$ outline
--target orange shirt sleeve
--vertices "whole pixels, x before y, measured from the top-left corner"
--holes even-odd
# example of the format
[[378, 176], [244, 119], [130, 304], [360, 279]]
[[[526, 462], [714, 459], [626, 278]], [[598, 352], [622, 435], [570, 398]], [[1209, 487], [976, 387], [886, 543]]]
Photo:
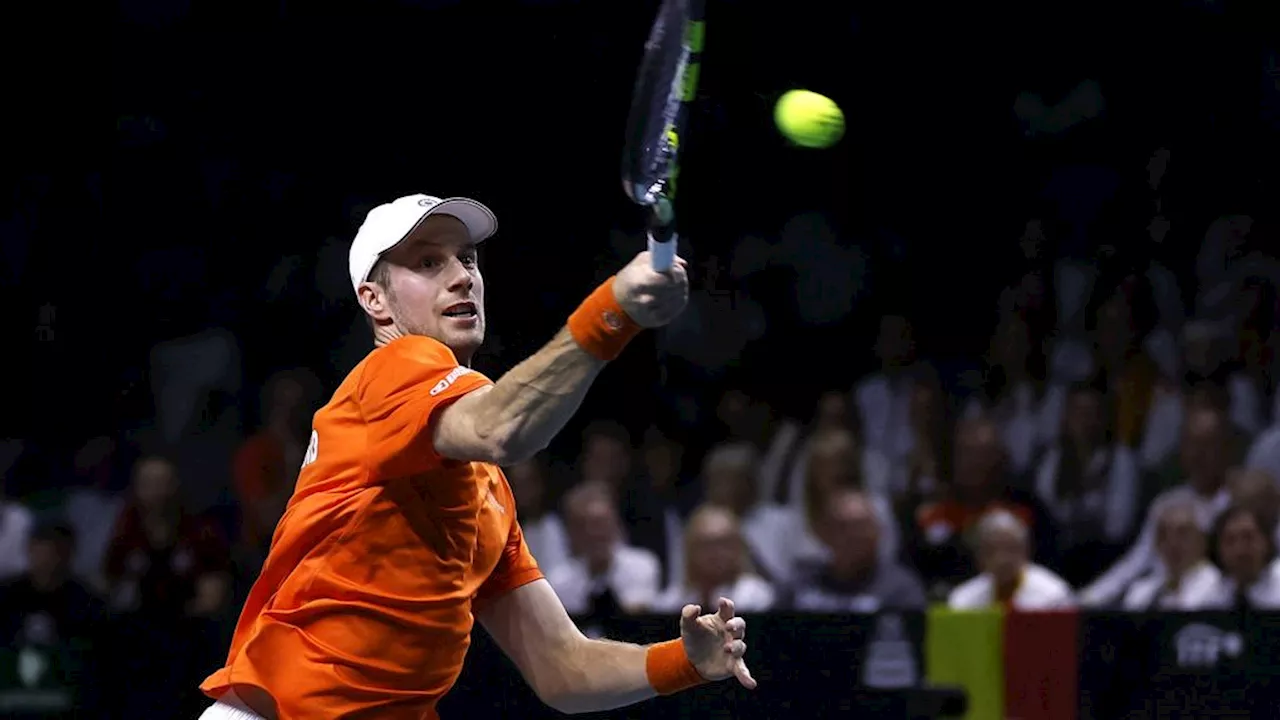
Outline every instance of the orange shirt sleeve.
[[366, 424], [368, 449], [366, 460], [371, 477], [375, 481], [406, 477], [427, 472], [443, 461], [432, 445], [432, 422], [444, 408], [468, 393], [492, 383], [485, 375], [460, 366], [450, 348], [430, 338], [414, 336], [399, 339], [376, 352], [364, 369], [357, 388], [358, 402]]
[[478, 608], [522, 586], [542, 578], [543, 574], [539, 568], [525, 541], [518, 520], [513, 520], [503, 554], [496, 568], [489, 577], [480, 587], [474, 600], [473, 607]]

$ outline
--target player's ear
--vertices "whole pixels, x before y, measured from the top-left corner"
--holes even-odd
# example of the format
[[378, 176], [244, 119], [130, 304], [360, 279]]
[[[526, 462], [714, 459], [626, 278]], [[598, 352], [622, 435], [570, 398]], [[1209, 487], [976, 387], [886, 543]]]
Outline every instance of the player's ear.
[[357, 294], [358, 300], [365, 313], [374, 320], [387, 320], [391, 318], [390, 306], [386, 291], [378, 283], [367, 282], [360, 284]]

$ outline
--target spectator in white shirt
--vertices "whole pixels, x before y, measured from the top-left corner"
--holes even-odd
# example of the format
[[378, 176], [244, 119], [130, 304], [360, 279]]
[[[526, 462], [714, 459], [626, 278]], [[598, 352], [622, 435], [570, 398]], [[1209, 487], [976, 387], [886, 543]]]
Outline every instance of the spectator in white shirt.
[[1243, 610], [1280, 610], [1280, 575], [1274, 562], [1275, 552], [1273, 520], [1261, 508], [1244, 505], [1233, 505], [1219, 517], [1214, 534], [1215, 554], [1224, 574], [1219, 584], [1216, 606], [1224, 609]]
[[747, 442], [737, 441], [716, 446], [704, 456], [702, 474], [707, 503], [723, 508], [737, 515], [748, 552], [765, 576], [775, 582], [786, 582], [792, 576], [794, 553], [789, 539], [796, 531], [794, 517], [787, 509], [774, 503], [759, 501], [754, 476], [760, 458], [754, 446]]
[[1046, 451], [1033, 476], [1035, 493], [1055, 518], [1059, 568], [1070, 583], [1083, 583], [1092, 579], [1098, 563], [1115, 561], [1123, 551], [1125, 542], [1132, 537], [1138, 509], [1140, 482], [1136, 459], [1130, 449], [1114, 441], [1113, 429], [1114, 417], [1107, 398], [1098, 387], [1089, 382], [1072, 385], [1067, 397], [1065, 411], [1059, 419], [1063, 429], [1060, 439]]
[[1144, 577], [1134, 582], [1125, 593], [1122, 605], [1126, 611], [1150, 611], [1159, 610], [1188, 612], [1212, 608], [1219, 597], [1222, 578], [1220, 571], [1210, 562], [1207, 555], [1206, 528], [1198, 508], [1191, 502], [1179, 501], [1162, 505], [1156, 518], [1155, 545], [1161, 562]]
[[1092, 607], [1110, 605], [1120, 598], [1134, 581], [1158, 568], [1162, 558], [1156, 551], [1158, 518], [1167, 507], [1184, 504], [1193, 508], [1202, 531], [1210, 526], [1231, 501], [1226, 482], [1230, 466], [1230, 443], [1229, 422], [1222, 410], [1202, 406], [1191, 413], [1184, 428], [1180, 448], [1181, 464], [1187, 478], [1183, 484], [1161, 493], [1151, 504], [1138, 539], [1125, 555], [1081, 593], [1083, 603]]
[[775, 599], [773, 586], [751, 570], [750, 560], [737, 518], [730, 510], [718, 506], [704, 505], [692, 513], [686, 525], [684, 546], [685, 568], [683, 581], [668, 588], [654, 603], [653, 609], [659, 611], [680, 610], [685, 604], [694, 604], [704, 608], [715, 607], [720, 597], [732, 597], [738, 612], [762, 612], [771, 608]]
[[504, 469], [516, 501], [517, 513], [526, 543], [544, 573], [568, 562], [570, 555], [567, 531], [561, 517], [550, 508], [547, 493], [547, 465], [543, 456], [539, 455]]
[[1028, 528], [1016, 515], [1004, 510], [996, 510], [986, 514], [979, 522], [976, 531], [977, 557], [980, 574], [952, 589], [947, 602], [952, 609], [968, 610], [999, 606], [1026, 611], [1061, 609], [1074, 606], [1072, 589], [1065, 581], [1048, 569], [1030, 562], [1030, 540]]
[[556, 591], [568, 612], [596, 622], [605, 622], [621, 613], [641, 611], [650, 607], [660, 589], [660, 563], [651, 552], [624, 544], [616, 498], [606, 484], [586, 482], [570, 491], [564, 502], [572, 559], [546, 573], [548, 581]]

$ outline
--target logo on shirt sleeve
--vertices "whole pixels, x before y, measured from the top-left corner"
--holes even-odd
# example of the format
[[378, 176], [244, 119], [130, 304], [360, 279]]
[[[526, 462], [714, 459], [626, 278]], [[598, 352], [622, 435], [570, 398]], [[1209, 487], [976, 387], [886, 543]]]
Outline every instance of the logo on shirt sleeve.
[[457, 379], [473, 371], [469, 368], [459, 366], [454, 369], [433, 387], [429, 394], [432, 396], [436, 396], [447, 390]]
[[308, 446], [305, 452], [303, 461], [301, 467], [304, 468], [312, 463], [316, 460], [318, 452], [318, 434], [313, 430], [311, 434]]

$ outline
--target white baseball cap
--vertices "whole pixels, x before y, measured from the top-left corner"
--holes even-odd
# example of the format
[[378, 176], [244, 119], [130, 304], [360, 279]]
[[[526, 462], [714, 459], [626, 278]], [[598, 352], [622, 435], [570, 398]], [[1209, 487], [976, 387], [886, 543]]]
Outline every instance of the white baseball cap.
[[349, 254], [349, 270], [354, 290], [367, 280], [369, 275], [379, 258], [402, 241], [428, 217], [434, 215], [446, 215], [454, 217], [462, 222], [475, 242], [483, 241], [493, 235], [497, 228], [497, 217], [488, 207], [472, 199], [458, 197], [443, 199], [423, 194], [414, 194], [377, 206], [368, 213], [352, 243]]

